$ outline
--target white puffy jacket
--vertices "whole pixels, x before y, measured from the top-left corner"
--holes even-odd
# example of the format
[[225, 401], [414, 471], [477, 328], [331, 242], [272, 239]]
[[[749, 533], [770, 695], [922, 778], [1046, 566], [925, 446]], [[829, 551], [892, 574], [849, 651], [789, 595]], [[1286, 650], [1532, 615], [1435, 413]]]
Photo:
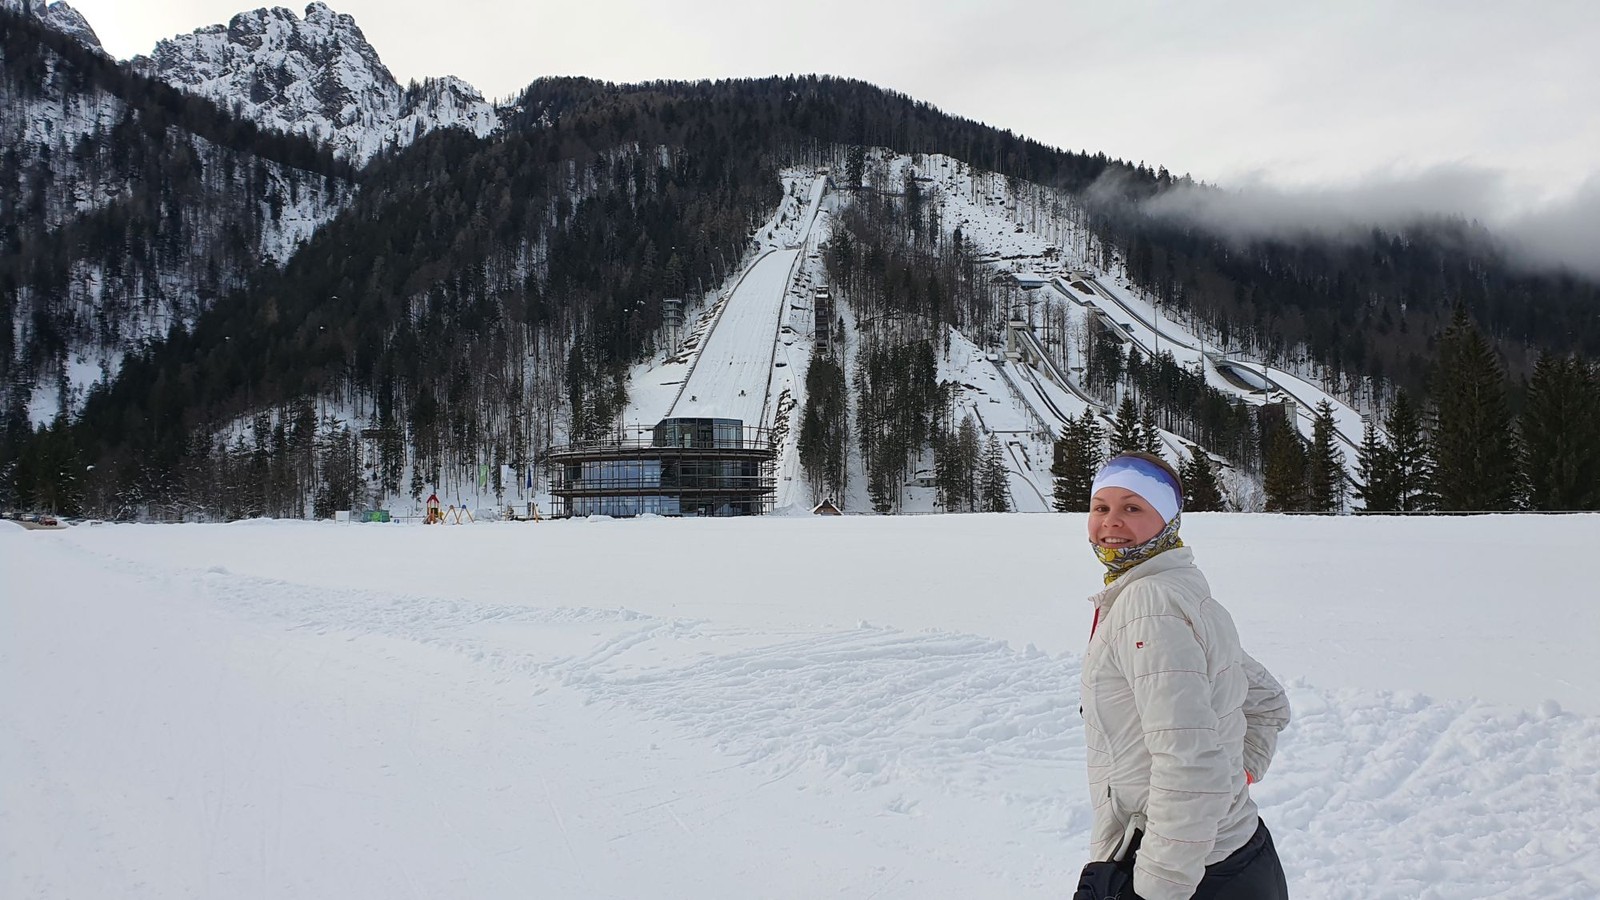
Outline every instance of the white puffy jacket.
[[1134, 891], [1147, 900], [1189, 900], [1209, 864], [1221, 861], [1248, 841], [1258, 826], [1257, 808], [1249, 796], [1246, 774], [1259, 781], [1267, 772], [1279, 731], [1289, 722], [1288, 702], [1281, 687], [1263, 667], [1244, 652], [1231, 616], [1214, 598], [1189, 549], [1177, 547], [1136, 566], [1092, 599], [1099, 614], [1083, 663], [1082, 698], [1093, 821], [1090, 858], [1109, 858], [1134, 813], [1143, 812], [1147, 820], [1135, 870]]

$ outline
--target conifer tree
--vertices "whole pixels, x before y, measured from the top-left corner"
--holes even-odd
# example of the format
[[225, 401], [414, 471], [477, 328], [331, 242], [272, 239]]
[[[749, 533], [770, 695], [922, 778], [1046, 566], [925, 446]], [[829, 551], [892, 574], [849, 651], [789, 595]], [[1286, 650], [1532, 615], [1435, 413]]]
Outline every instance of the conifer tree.
[[30, 426], [27, 403], [21, 391], [12, 391], [4, 401], [3, 419], [0, 423], [0, 508], [26, 507], [31, 502], [32, 478], [25, 461], [34, 435]]
[[980, 479], [983, 496], [984, 510], [988, 512], [1010, 512], [1010, 506], [1007, 494], [1008, 490], [1008, 474], [1004, 463], [1003, 452], [997, 437], [991, 433], [985, 445], [982, 462]]
[[1130, 393], [1125, 394], [1116, 414], [1116, 422], [1111, 435], [1110, 455], [1114, 457], [1123, 453], [1143, 450], [1145, 445], [1139, 422], [1139, 412]]
[[1140, 450], [1158, 456], [1162, 455], [1162, 441], [1156, 419], [1154, 403], [1147, 401], [1140, 413], [1139, 432]]
[[412, 467], [411, 477], [409, 483], [409, 492], [414, 501], [420, 503], [426, 484], [421, 467], [419, 465]]
[[893, 496], [887, 478], [887, 470], [883, 467], [876, 467], [871, 469], [868, 475], [868, 486], [869, 496], [874, 512], [881, 514], [887, 514], [893, 511]]
[[1074, 491], [1073, 476], [1077, 462], [1081, 458], [1082, 448], [1078, 437], [1076, 421], [1067, 423], [1054, 443], [1051, 471], [1053, 491], [1052, 506], [1058, 512], [1082, 511], [1078, 507], [1082, 498]]
[[1077, 422], [1086, 447], [1085, 464], [1083, 468], [1083, 482], [1086, 493], [1092, 484], [1094, 476], [1106, 459], [1105, 451], [1106, 433], [1094, 409], [1086, 406]]
[[845, 188], [852, 190], [859, 189], [862, 185], [865, 167], [865, 148], [859, 144], [852, 144], [847, 151], [847, 156], [845, 178]]
[[955, 511], [956, 502], [955, 497], [954, 454], [955, 436], [952, 431], [935, 435], [932, 444], [934, 455], [934, 475], [937, 507], [947, 512]]
[[815, 401], [808, 401], [802, 417], [797, 444], [797, 450], [800, 462], [814, 495], [826, 496], [825, 481], [826, 431], [821, 412]]
[[1389, 438], [1388, 460], [1393, 480], [1394, 509], [1407, 512], [1437, 508], [1437, 499], [1431, 494], [1432, 462], [1420, 415], [1406, 391], [1398, 392], [1384, 423]]
[[1313, 426], [1313, 437], [1308, 458], [1308, 499], [1310, 508], [1317, 512], [1339, 513], [1343, 511], [1346, 488], [1346, 476], [1343, 453], [1337, 444], [1337, 431], [1331, 402], [1325, 398], [1318, 404]]
[[1396, 472], [1390, 448], [1381, 440], [1375, 423], [1370, 419], [1364, 425], [1363, 442], [1358, 454], [1358, 482], [1355, 486], [1354, 495], [1362, 501], [1364, 509], [1369, 512], [1385, 512], [1399, 509], [1399, 491]]
[[935, 476], [940, 504], [947, 512], [967, 512], [976, 509], [976, 483], [981, 446], [976, 425], [968, 413], [954, 431], [938, 440], [935, 447]]
[[843, 370], [830, 356], [818, 353], [813, 355], [806, 377], [807, 404], [802, 418], [798, 441], [798, 450], [802, 466], [816, 496], [843, 497], [846, 478], [845, 458], [848, 446], [847, 388]]
[[72, 428], [65, 414], [58, 414], [51, 424], [39, 428], [29, 457], [23, 460], [34, 477], [32, 497], [26, 498], [33, 506], [59, 514], [76, 515], [82, 498], [81, 488], [82, 478], [86, 471]]
[[1501, 364], [1487, 341], [1468, 319], [1464, 308], [1458, 307], [1454, 319], [1440, 341], [1432, 378], [1434, 408], [1432, 442], [1434, 464], [1433, 489], [1443, 510], [1513, 510], [1520, 492], [1520, 466]]
[[1084, 512], [1088, 511], [1093, 478], [1102, 461], [1101, 446], [1103, 435], [1091, 409], [1086, 407], [1081, 417], [1068, 422], [1055, 446], [1055, 456], [1051, 471], [1054, 478], [1054, 508], [1061, 512]]
[[1600, 508], [1600, 391], [1595, 372], [1587, 363], [1572, 357], [1555, 357], [1542, 352], [1528, 386], [1521, 431], [1525, 443], [1530, 507], [1541, 510], [1589, 510]]
[[1180, 465], [1180, 476], [1185, 489], [1184, 510], [1198, 512], [1226, 510], [1226, 506], [1213, 464], [1205, 450], [1195, 445], [1191, 457]]
[[317, 518], [331, 518], [336, 511], [354, 509], [365, 501], [358, 471], [358, 459], [353, 435], [347, 430], [341, 429], [327, 438], [325, 449], [320, 462], [321, 473], [320, 484], [315, 498], [314, 513]]
[[963, 420], [958, 430], [958, 445], [957, 456], [959, 463], [960, 488], [963, 506], [969, 511], [976, 510], [978, 501], [978, 473], [982, 450], [978, 428], [969, 414]]
[[1281, 422], [1273, 427], [1267, 442], [1264, 478], [1267, 511], [1299, 511], [1307, 508], [1309, 497], [1307, 481], [1308, 456], [1303, 440], [1291, 422]]

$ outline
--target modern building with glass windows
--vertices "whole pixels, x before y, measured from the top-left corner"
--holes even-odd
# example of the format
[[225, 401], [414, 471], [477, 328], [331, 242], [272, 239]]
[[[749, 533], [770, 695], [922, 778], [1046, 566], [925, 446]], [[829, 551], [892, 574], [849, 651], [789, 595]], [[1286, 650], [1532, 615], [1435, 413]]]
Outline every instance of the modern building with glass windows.
[[663, 420], [651, 429], [637, 429], [602, 440], [556, 448], [547, 457], [556, 516], [610, 515], [721, 516], [759, 515], [770, 511], [775, 493], [774, 466], [776, 453], [768, 430], [744, 426], [740, 419], [675, 418]]

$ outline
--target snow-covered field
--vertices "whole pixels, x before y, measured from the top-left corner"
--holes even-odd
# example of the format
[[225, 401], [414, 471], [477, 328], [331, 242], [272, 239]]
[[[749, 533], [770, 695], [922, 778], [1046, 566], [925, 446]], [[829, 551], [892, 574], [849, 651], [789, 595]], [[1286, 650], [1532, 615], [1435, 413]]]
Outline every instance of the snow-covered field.
[[[104, 526], [28, 532], [0, 522], [0, 896], [22, 898], [328, 897], [781, 898], [1065, 897], [1083, 859], [1088, 820], [1076, 679], [1098, 574], [1075, 515], [1012, 515], [548, 522], [436, 528], [265, 522], [212, 526]], [[1184, 531], [1253, 652], [1290, 685], [1297, 716], [1257, 797], [1277, 835], [1296, 898], [1597, 897], [1600, 888], [1600, 603], [1578, 562], [1600, 539], [1600, 516], [1410, 519], [1194, 515]]]

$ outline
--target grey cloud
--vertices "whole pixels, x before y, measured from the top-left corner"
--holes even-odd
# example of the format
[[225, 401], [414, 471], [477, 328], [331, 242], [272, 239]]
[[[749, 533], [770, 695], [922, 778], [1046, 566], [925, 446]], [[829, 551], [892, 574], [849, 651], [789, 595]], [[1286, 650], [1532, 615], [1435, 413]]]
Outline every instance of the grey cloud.
[[1491, 172], [1461, 167], [1437, 167], [1412, 176], [1374, 176], [1355, 184], [1335, 187], [1281, 188], [1253, 179], [1234, 189], [1199, 185], [1178, 187], [1144, 204], [1144, 210], [1152, 215], [1189, 221], [1230, 237], [1242, 240], [1306, 237], [1334, 238], [1353, 233], [1364, 233], [1372, 227], [1396, 228], [1443, 215], [1483, 220], [1494, 209], [1503, 179]]
[[1412, 175], [1378, 174], [1348, 185], [1291, 189], [1270, 185], [1258, 179], [1246, 179], [1242, 187], [1226, 189], [1202, 185], [1176, 187], [1143, 204], [1143, 210], [1150, 215], [1188, 222], [1238, 242], [1268, 239], [1295, 240], [1311, 239], [1338, 240], [1359, 239], [1375, 227], [1392, 230], [1455, 217], [1480, 223], [1496, 238], [1512, 262], [1539, 271], [1564, 270], [1600, 280], [1600, 177], [1592, 178], [1566, 197], [1515, 212], [1520, 196], [1505, 174], [1466, 166], [1439, 166]]
[[1516, 258], [1528, 265], [1540, 268], [1564, 268], [1600, 281], [1600, 176], [1591, 178], [1569, 198], [1507, 221], [1500, 229]]

